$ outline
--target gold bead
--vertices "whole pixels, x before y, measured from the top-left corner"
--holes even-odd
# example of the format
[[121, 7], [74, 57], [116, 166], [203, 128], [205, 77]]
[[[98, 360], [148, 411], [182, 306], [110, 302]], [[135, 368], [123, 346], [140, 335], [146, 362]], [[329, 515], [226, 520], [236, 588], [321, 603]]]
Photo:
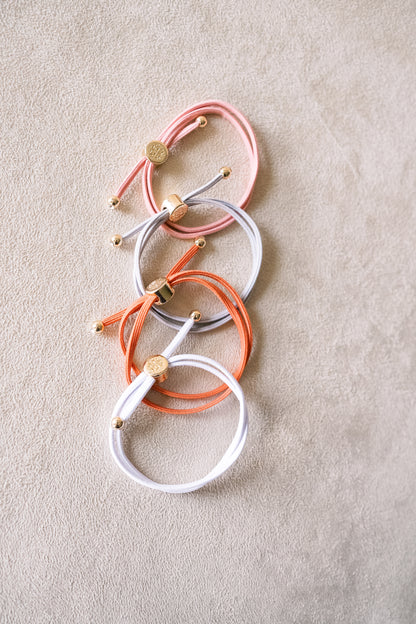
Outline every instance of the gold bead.
[[122, 244], [123, 240], [121, 235], [117, 234], [111, 238], [111, 243], [113, 247], [120, 247]]
[[168, 371], [169, 363], [166, 357], [162, 355], [152, 355], [145, 361], [143, 369], [145, 373], [146, 373], [155, 379], [157, 383], [161, 383], [167, 379], [168, 375]]
[[205, 127], [207, 124], [207, 120], [205, 116], [199, 116], [196, 121], [198, 121], [200, 127]]
[[123, 420], [119, 417], [114, 417], [111, 422], [111, 427], [114, 429], [121, 429], [123, 425]]
[[199, 310], [195, 310], [191, 312], [189, 316], [196, 322], [199, 322], [201, 319], [201, 313]]
[[145, 155], [148, 160], [157, 166], [164, 163], [168, 159], [169, 153], [167, 146], [163, 143], [159, 141], [150, 141], [145, 147]]
[[170, 215], [168, 220], [172, 222], [177, 222], [186, 214], [188, 210], [188, 206], [184, 203], [178, 195], [172, 194], [165, 199], [162, 204], [162, 209], [165, 210], [165, 209], [169, 210]]
[[102, 321], [98, 320], [99, 321], [95, 321], [91, 327], [91, 331], [96, 334], [101, 333], [104, 331], [104, 325]]
[[220, 172], [223, 177], [223, 178], [227, 178], [231, 175], [232, 169], [229, 167], [222, 167], [220, 170]]
[[201, 248], [205, 247], [206, 243], [206, 240], [204, 236], [198, 238], [194, 241], [196, 246], [200, 248]]
[[169, 283], [166, 278], [161, 277], [152, 281], [146, 288], [146, 294], [156, 295], [159, 298], [155, 305], [163, 305], [172, 298], [174, 294], [174, 290]]
[[108, 198], [108, 206], [112, 209], [114, 209], [118, 207], [120, 203], [120, 199], [116, 196], [112, 196]]

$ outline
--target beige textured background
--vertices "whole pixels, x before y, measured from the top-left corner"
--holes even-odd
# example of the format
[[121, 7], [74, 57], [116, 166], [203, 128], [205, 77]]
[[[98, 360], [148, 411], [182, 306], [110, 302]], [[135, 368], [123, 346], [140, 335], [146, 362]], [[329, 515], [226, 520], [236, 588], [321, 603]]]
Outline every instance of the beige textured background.
[[[1, 574], [0, 619], [2, 623], [297, 623], [408, 624], [416, 622], [415, 306], [415, 45], [416, 7], [414, 1], [229, 2], [29, 1], [2, 0], [1, 9], [2, 172], [2, 341]], [[250, 211], [262, 231], [265, 254], [261, 277], [248, 307], [255, 327], [254, 353], [242, 381], [251, 412], [248, 444], [236, 466], [218, 482], [192, 495], [170, 496], [140, 488], [123, 476], [108, 455], [107, 430], [112, 408], [124, 385], [115, 330], [97, 338], [88, 333], [88, 323], [132, 301], [131, 245], [115, 251], [108, 246], [108, 235], [124, 231], [145, 215], [137, 183], [119, 213], [108, 213], [105, 201], [140, 155], [142, 145], [156, 135], [183, 107], [212, 96], [231, 101], [250, 118], [259, 139], [261, 167]], [[173, 418], [142, 410], [129, 429], [129, 454], [150, 476], [162, 479], [188, 479], [204, 473], [226, 447], [237, 418], [235, 399], [199, 417]], [[234, 167], [233, 179], [222, 183], [216, 194], [236, 201], [248, 167], [237, 139], [222, 120], [211, 120], [207, 128], [185, 140], [155, 181], [159, 194], [185, 191], [205, 181], [225, 163]], [[197, 265], [215, 269], [241, 288], [248, 265], [244, 234], [235, 226], [211, 239]], [[239, 352], [235, 330], [228, 326], [214, 335], [189, 338], [183, 350], [212, 355], [232, 368]], [[188, 245], [160, 235], [146, 257], [148, 275], [158, 276]], [[137, 358], [164, 346], [174, 333], [150, 321]], [[187, 311], [193, 297], [205, 312], [216, 304], [190, 291], [174, 304]], [[184, 373], [171, 382], [186, 387], [213, 383]]]

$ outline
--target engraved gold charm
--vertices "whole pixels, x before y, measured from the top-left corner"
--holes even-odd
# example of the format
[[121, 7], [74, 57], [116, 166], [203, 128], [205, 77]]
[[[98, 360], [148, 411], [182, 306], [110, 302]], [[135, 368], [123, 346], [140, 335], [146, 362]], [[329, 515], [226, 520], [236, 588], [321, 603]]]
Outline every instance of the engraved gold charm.
[[171, 299], [174, 294], [174, 289], [171, 287], [166, 278], [161, 277], [154, 280], [147, 286], [146, 291], [147, 294], [155, 294], [158, 298], [158, 302], [156, 302], [156, 305], [162, 305]]
[[143, 370], [149, 375], [155, 379], [157, 383], [161, 383], [167, 379], [168, 373], [168, 368], [169, 364], [167, 359], [161, 355], [155, 355], [151, 356], [145, 361]]
[[168, 158], [169, 153], [166, 145], [159, 141], [150, 141], [145, 147], [145, 155], [149, 161], [158, 166], [159, 165], [164, 163]]
[[168, 209], [170, 214], [169, 221], [174, 222], [178, 221], [187, 213], [188, 207], [181, 199], [178, 195], [172, 194], [165, 199], [162, 204], [162, 210]]

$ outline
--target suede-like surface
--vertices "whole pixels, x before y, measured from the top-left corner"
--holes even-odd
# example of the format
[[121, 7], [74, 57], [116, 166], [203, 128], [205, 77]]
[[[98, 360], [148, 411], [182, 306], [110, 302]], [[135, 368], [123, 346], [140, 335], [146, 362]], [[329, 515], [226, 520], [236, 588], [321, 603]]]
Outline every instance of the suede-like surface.
[[[0, 621], [4, 624], [86, 623], [271, 624], [413, 624], [416, 620], [416, 546], [415, 153], [415, 3], [411, 1], [232, 2], [97, 0], [3, 1], [1, 5], [2, 161], [2, 342]], [[211, 486], [190, 495], [171, 496], [141, 488], [118, 471], [108, 452], [107, 433], [112, 409], [125, 384], [116, 329], [97, 337], [88, 332], [89, 323], [133, 301], [132, 244], [115, 251], [108, 244], [109, 235], [125, 231], [146, 215], [137, 181], [119, 212], [107, 211], [106, 201], [139, 157], [143, 146], [186, 106], [210, 97], [230, 101], [250, 118], [258, 137], [262, 164], [250, 209], [264, 237], [264, 261], [260, 279], [248, 305], [255, 332], [254, 352], [241, 382], [249, 404], [250, 430], [246, 449], [231, 471]], [[128, 428], [128, 455], [150, 476], [161, 481], [189, 480], [205, 473], [226, 449], [237, 420], [237, 401], [231, 398], [213, 410], [190, 417], [173, 417], [142, 409]], [[216, 188], [215, 195], [237, 201], [249, 166], [239, 139], [223, 120], [210, 118], [208, 126], [184, 140], [154, 179], [159, 198], [199, 186], [225, 164], [233, 167], [233, 176]], [[235, 225], [211, 238], [193, 264], [217, 272], [241, 290], [250, 262], [244, 233]], [[211, 334], [188, 337], [181, 351], [207, 354], [233, 368], [240, 348], [232, 325]], [[149, 248], [145, 262], [148, 279], [162, 274], [189, 245], [160, 233]], [[174, 333], [150, 319], [137, 352], [138, 362], [165, 347]], [[216, 310], [218, 304], [195, 289], [185, 289], [172, 302], [172, 310]], [[183, 368], [172, 373], [170, 387], [198, 389], [214, 382]], [[201, 211], [187, 221], [210, 218]]]

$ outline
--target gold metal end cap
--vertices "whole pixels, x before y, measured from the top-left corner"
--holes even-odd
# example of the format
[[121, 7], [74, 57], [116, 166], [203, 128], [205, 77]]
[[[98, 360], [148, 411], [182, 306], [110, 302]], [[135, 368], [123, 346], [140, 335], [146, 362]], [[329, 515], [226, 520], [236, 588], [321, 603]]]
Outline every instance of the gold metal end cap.
[[200, 127], [205, 127], [207, 124], [207, 120], [205, 116], [198, 116], [196, 120], [199, 124]]
[[112, 196], [108, 198], [107, 203], [110, 209], [115, 209], [119, 206], [120, 202], [120, 198], [116, 196]]
[[146, 373], [155, 379], [157, 383], [161, 383], [167, 379], [168, 375], [168, 371], [169, 363], [166, 357], [162, 355], [152, 355], [145, 361], [143, 369], [145, 373]]
[[144, 153], [147, 159], [152, 163], [157, 166], [162, 164], [168, 160], [169, 152], [167, 146], [163, 143], [159, 141], [150, 141], [145, 147]]
[[231, 175], [232, 171], [233, 170], [229, 167], [222, 167], [220, 170], [220, 172], [223, 177], [223, 178], [227, 178]]
[[200, 248], [201, 248], [205, 247], [206, 243], [206, 241], [205, 237], [201, 236], [194, 240], [196, 246]]
[[158, 302], [156, 302], [156, 305], [163, 305], [173, 297], [175, 291], [171, 286], [165, 277], [161, 277], [152, 281], [146, 288], [146, 294], [156, 295], [158, 298]]
[[119, 247], [122, 245], [123, 239], [121, 235], [117, 234], [111, 237], [110, 241], [113, 247]]
[[112, 419], [111, 423], [111, 427], [114, 429], [121, 429], [123, 425], [123, 421], [120, 417], [116, 417]]
[[102, 321], [100, 320], [98, 320], [94, 322], [91, 327], [91, 332], [95, 334], [98, 334], [103, 332], [104, 330], [104, 325]]
[[189, 316], [196, 322], [198, 322], [200, 321], [202, 316], [200, 311], [199, 310], [195, 310], [191, 312]]

